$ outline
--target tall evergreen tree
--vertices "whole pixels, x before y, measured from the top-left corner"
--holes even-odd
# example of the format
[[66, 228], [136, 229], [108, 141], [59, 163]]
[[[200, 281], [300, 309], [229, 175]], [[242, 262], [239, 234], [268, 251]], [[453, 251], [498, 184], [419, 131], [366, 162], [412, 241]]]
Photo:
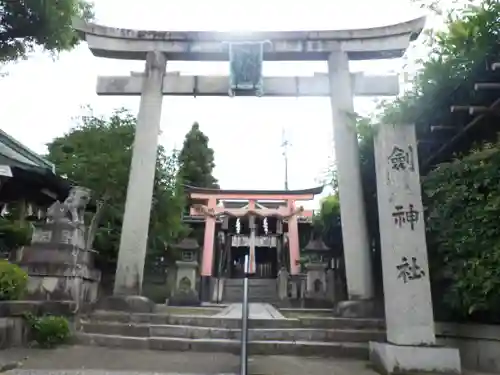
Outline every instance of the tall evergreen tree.
[[215, 166], [214, 159], [214, 150], [208, 146], [209, 139], [200, 129], [199, 125], [196, 121], [192, 126], [190, 130], [186, 135], [182, 149], [179, 155], [179, 164], [180, 162], [179, 175], [185, 184], [198, 187], [215, 188], [219, 187], [217, 179], [212, 174]]

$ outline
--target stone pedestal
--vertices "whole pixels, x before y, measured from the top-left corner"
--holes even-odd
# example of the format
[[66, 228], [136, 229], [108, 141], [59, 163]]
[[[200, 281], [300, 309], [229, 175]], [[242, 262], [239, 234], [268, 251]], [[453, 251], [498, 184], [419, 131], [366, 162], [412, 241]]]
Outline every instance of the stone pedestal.
[[97, 298], [100, 272], [94, 268], [94, 260], [96, 251], [85, 249], [85, 225], [69, 222], [52, 222], [50, 223], [36, 224], [32, 237], [32, 245], [16, 250], [14, 261], [20, 265], [29, 275], [27, 291], [27, 298], [37, 300], [69, 300], [81, 303], [94, 303]]
[[387, 338], [388, 343], [370, 343], [370, 358], [380, 369], [388, 373], [415, 372], [432, 372], [461, 373], [459, 350], [435, 346], [435, 336], [424, 221], [415, 131], [413, 126], [380, 126], [375, 139], [375, 149], [379, 214]]
[[282, 267], [278, 273], [277, 282], [278, 294], [280, 301], [287, 301], [289, 297], [288, 292], [288, 287], [290, 279], [290, 275], [288, 271], [287, 271], [285, 267]]
[[308, 263], [305, 265], [306, 271], [306, 297], [311, 298], [317, 298], [324, 299], [326, 296], [326, 269], [327, 265], [323, 263]]
[[333, 304], [327, 293], [328, 288], [327, 281], [327, 273], [326, 269], [327, 265], [326, 263], [307, 263], [305, 266], [306, 271], [305, 284], [304, 306], [308, 308], [329, 308], [333, 307]]
[[177, 270], [176, 281], [176, 289], [180, 289], [182, 285], [189, 287], [189, 289], [195, 290], [197, 275], [198, 263], [195, 261], [176, 261]]
[[176, 287], [174, 294], [169, 300], [169, 305], [186, 306], [195, 306], [201, 304], [196, 289], [198, 262], [194, 261], [176, 261], [177, 270]]
[[335, 274], [335, 270], [334, 270], [330, 268], [326, 272], [326, 299], [332, 303], [336, 303], [336, 289]]

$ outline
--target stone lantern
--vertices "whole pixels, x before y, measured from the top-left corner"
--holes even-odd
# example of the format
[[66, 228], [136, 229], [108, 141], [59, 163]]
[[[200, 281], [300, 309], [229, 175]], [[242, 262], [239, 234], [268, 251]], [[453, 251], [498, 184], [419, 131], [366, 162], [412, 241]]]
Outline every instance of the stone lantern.
[[185, 238], [178, 244], [172, 247], [180, 251], [180, 262], [185, 262], [187, 263], [194, 262], [198, 265], [197, 259], [200, 247], [196, 239], [190, 238]]
[[311, 300], [324, 301], [329, 300], [327, 290], [331, 289], [327, 287], [327, 271], [330, 255], [330, 249], [325, 244], [321, 238], [312, 236], [309, 242], [303, 250], [303, 254], [308, 257], [308, 261], [305, 265], [306, 273], [306, 299]]
[[180, 258], [176, 261], [177, 271], [175, 289], [174, 295], [170, 298], [169, 303], [171, 305], [181, 305], [188, 306], [199, 305], [199, 299], [197, 291], [198, 267], [198, 256], [200, 247], [196, 239], [190, 238], [184, 238], [181, 242], [173, 246], [173, 248], [180, 252]]

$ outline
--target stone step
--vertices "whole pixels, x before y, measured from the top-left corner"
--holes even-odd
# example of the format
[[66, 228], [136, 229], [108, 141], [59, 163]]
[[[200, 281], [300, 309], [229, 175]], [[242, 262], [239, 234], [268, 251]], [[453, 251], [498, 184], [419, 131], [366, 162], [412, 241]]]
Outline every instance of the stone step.
[[[277, 284], [275, 279], [249, 279], [248, 282], [249, 286], [248, 291], [248, 296], [249, 302], [271, 303], [276, 302], [280, 299], [278, 297]], [[242, 302], [243, 298], [243, 279], [227, 279], [224, 284], [223, 301], [226, 302]]]
[[[264, 296], [260, 295], [250, 296], [249, 294], [248, 298], [248, 302], [253, 303], [268, 303], [272, 304], [277, 303], [278, 299], [278, 296]], [[243, 299], [243, 297], [237, 294], [232, 294], [228, 295], [224, 295], [223, 301], [227, 303], [240, 303]]]
[[[278, 303], [279, 299], [277, 294], [271, 294], [260, 293], [256, 294], [248, 294], [248, 302], [263, 303]], [[223, 300], [226, 303], [242, 303], [243, 299], [243, 292], [239, 293], [224, 293]]]
[[[143, 313], [131, 313], [122, 312], [97, 310], [89, 316], [89, 321], [94, 322], [140, 323], [146, 323], [160, 325], [174, 325], [223, 328], [233, 329], [241, 327], [241, 320], [237, 319], [223, 318], [210, 316], [188, 315], [153, 314]], [[302, 317], [299, 319], [249, 319], [249, 328], [268, 328], [272, 329], [311, 328], [336, 329], [385, 329], [385, 322], [379, 319], [365, 318], [311, 317]]]
[[[197, 339], [177, 338], [155, 337], [136, 337], [113, 335], [81, 333], [77, 333], [74, 338], [76, 342], [83, 345], [94, 345], [119, 348], [183, 351], [216, 352], [222, 352], [239, 354], [240, 350], [240, 340], [210, 339]], [[284, 355], [307, 356], [316, 356], [359, 359], [368, 360], [368, 343], [350, 343], [299, 341], [251, 341], [248, 346], [248, 352], [252, 355]]]
[[[249, 277], [248, 282], [249, 287], [258, 286], [272, 286], [275, 288], [277, 287], [277, 283], [276, 279], [264, 279], [254, 278], [250, 278]], [[225, 279], [224, 281], [224, 285], [227, 286], [243, 286], [244, 280], [243, 278], [237, 278], [233, 279]]]
[[[197, 339], [234, 339], [238, 340], [242, 337], [240, 329], [169, 325], [130, 324], [116, 323], [83, 323], [80, 328], [84, 333], [115, 335], [134, 337], [173, 337]], [[249, 329], [249, 340], [256, 341], [313, 341], [336, 342], [355, 342], [384, 341], [386, 337], [383, 330], [324, 329], [304, 328], [280, 329], [272, 328], [270, 329]]]
[[[254, 296], [271, 297], [275, 297], [278, 295], [277, 291], [273, 290], [265, 290], [261, 289], [261, 290], [250, 292], [249, 291], [248, 296]], [[242, 297], [243, 295], [243, 289], [235, 288], [230, 288], [226, 289], [225, 287], [224, 292], [224, 296], [237, 295]]]

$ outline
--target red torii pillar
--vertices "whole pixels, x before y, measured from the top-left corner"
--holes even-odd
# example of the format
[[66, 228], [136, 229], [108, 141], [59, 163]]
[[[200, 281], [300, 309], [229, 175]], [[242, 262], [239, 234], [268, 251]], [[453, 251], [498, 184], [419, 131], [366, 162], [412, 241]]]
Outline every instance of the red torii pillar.
[[[297, 214], [292, 214], [288, 219], [288, 241], [290, 264], [290, 274], [295, 275], [299, 274], [300, 270], [300, 266], [299, 262], [300, 258], [300, 247], [299, 242], [298, 223]], [[287, 200], [287, 205], [291, 213], [295, 211], [295, 200]]]
[[[201, 278], [200, 282], [201, 298], [204, 301], [210, 301], [211, 281], [213, 269], [214, 241], [215, 242], [216, 215], [205, 215], [205, 225], [202, 257]], [[217, 202], [215, 197], [210, 197], [207, 202], [207, 206], [208, 210], [212, 210], [215, 212]]]

